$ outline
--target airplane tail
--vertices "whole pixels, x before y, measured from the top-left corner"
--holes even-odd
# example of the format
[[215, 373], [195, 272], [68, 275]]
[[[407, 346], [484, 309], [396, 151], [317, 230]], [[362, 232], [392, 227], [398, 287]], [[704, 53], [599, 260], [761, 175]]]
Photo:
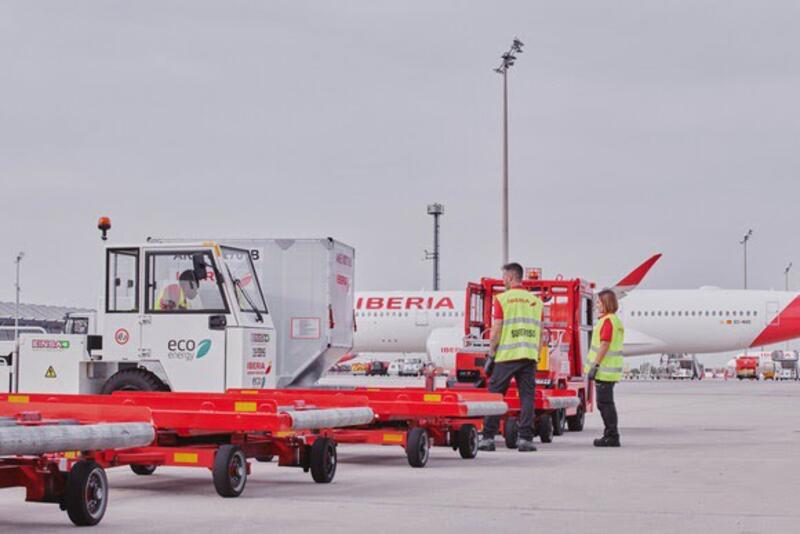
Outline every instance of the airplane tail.
[[661, 258], [662, 254], [659, 253], [652, 256], [628, 274], [614, 286], [611, 289], [616, 293], [618, 298], [622, 298], [628, 292], [636, 288], [647, 274], [656, 262]]

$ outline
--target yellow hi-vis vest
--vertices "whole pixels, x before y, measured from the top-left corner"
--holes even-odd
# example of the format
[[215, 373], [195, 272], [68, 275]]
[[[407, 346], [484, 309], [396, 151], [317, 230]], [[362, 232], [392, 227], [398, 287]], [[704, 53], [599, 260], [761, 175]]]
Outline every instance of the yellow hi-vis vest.
[[[188, 303], [183, 290], [180, 286], [180, 284], [170, 284], [161, 290], [155, 304], [154, 308], [157, 310], [184, 310], [188, 309]], [[170, 301], [175, 305], [168, 306], [165, 304]]]
[[621, 380], [623, 369], [623, 356], [624, 328], [622, 323], [618, 317], [614, 314], [606, 314], [598, 321], [593, 330], [590, 350], [587, 356], [584, 371], [587, 374], [596, 358], [601, 345], [600, 334], [605, 321], [611, 321], [613, 332], [609, 348], [599, 367], [598, 371], [595, 377], [596, 380], [608, 382], [617, 382]]
[[542, 312], [544, 307], [541, 299], [525, 289], [509, 289], [496, 297], [503, 311], [501, 338], [495, 354], [495, 361], [499, 362], [529, 359], [536, 361], [539, 355]]

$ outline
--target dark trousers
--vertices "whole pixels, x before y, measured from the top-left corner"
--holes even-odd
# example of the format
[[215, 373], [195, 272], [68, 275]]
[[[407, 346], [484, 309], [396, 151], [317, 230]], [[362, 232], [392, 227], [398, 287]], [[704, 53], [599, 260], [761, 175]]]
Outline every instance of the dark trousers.
[[604, 437], [615, 439], [619, 438], [617, 413], [614, 400], [614, 390], [615, 382], [595, 381], [595, 387], [597, 404], [605, 426]]
[[[533, 425], [534, 421], [534, 404], [536, 361], [528, 359], [496, 363], [488, 385], [488, 392], [505, 394], [510, 386], [511, 378], [515, 379], [520, 399], [520, 415], [518, 423], [518, 435], [520, 439], [532, 440], [534, 433]], [[500, 416], [486, 416], [484, 421], [483, 438], [493, 439], [499, 429]]]

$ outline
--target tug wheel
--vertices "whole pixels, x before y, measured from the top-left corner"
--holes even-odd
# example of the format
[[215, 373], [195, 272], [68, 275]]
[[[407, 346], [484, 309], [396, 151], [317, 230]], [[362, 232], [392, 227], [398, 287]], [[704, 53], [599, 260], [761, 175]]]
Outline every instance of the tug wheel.
[[518, 433], [518, 421], [516, 417], [508, 417], [505, 423], [504, 430], [504, 436], [506, 447], [510, 449], [517, 449]]
[[131, 464], [130, 467], [133, 472], [134, 473], [141, 476], [147, 476], [152, 475], [155, 471], [157, 467], [156, 465], [151, 465]]
[[320, 438], [315, 440], [311, 448], [310, 464], [310, 468], [313, 480], [318, 483], [330, 483], [334, 478], [337, 465], [337, 454], [335, 441], [329, 438]]
[[408, 430], [407, 437], [406, 451], [408, 462], [412, 467], [419, 468], [424, 467], [428, 462], [430, 445], [427, 433], [423, 428], [415, 427]]
[[92, 526], [98, 524], [104, 516], [108, 502], [108, 482], [105, 472], [101, 466], [92, 461], [82, 460], [73, 465], [68, 474], [62, 507], [66, 510], [71, 521], [77, 526]]
[[478, 452], [478, 432], [476, 426], [472, 424], [464, 424], [458, 431], [458, 448], [460, 456], [464, 459], [472, 459], [476, 457]]
[[238, 497], [244, 490], [247, 479], [247, 461], [244, 453], [240, 447], [233, 445], [228, 444], [220, 446], [216, 454], [212, 471], [213, 481], [216, 490], [219, 495], [223, 497]]
[[116, 391], [169, 391], [168, 386], [153, 373], [143, 368], [127, 368], [119, 371], [115, 373], [106, 381], [101, 390], [101, 394], [110, 394]]

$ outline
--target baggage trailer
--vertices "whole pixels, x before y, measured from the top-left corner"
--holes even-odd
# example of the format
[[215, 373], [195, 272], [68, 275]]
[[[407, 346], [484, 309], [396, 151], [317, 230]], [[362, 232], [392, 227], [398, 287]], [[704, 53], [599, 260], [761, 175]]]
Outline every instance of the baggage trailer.
[[[430, 390], [423, 388], [360, 387], [349, 389], [321, 389], [287, 390], [309, 399], [329, 397], [329, 399], [366, 398], [368, 407], [375, 413], [375, 419], [369, 424], [356, 427], [333, 429], [333, 436], [337, 443], [401, 446], [405, 449], [408, 462], [412, 467], [421, 468], [427, 464], [431, 446], [451, 447], [465, 459], [473, 459], [477, 456], [478, 432], [482, 425], [482, 417], [489, 415], [501, 415], [507, 412], [508, 406], [501, 395], [475, 390]], [[284, 391], [252, 390], [239, 390], [245, 398], [274, 399], [280, 404]]]
[[283, 392], [281, 406], [273, 399], [234, 394], [120, 393], [105, 395], [0, 394], [0, 487], [26, 486], [28, 501], [59, 503], [76, 525], [95, 525], [102, 519], [107, 505], [108, 485], [104, 469], [128, 465], [137, 475], [152, 475], [158, 466], [203, 467], [210, 469], [215, 489], [222, 497], [237, 497], [243, 492], [250, 469], [249, 457], [263, 461], [278, 456], [280, 466], [301, 467], [318, 483], [331, 483], [336, 472], [337, 456], [333, 430], [342, 426], [367, 424], [375, 418], [364, 397], [353, 395], [346, 398], [316, 397], [308, 393], [300, 395]]
[[[543, 345], [536, 373], [535, 412], [535, 432], [544, 443], [551, 442], [554, 435], [562, 435], [567, 428], [572, 431], [582, 431], [586, 413], [592, 410], [593, 402], [592, 388], [583, 375], [583, 360], [591, 341], [593, 318], [592, 284], [580, 279], [558, 279], [552, 280], [527, 279], [522, 282], [522, 287], [540, 297], [544, 303], [542, 327]], [[471, 283], [467, 286], [464, 348], [456, 354], [455, 379], [448, 382], [451, 388], [487, 387], [487, 379], [484, 369], [489, 348], [494, 296], [505, 290], [502, 279], [482, 278], [479, 283]], [[500, 423], [507, 447], [515, 449], [518, 435], [517, 425], [520, 409], [519, 394], [513, 382], [504, 399], [510, 408]]]

